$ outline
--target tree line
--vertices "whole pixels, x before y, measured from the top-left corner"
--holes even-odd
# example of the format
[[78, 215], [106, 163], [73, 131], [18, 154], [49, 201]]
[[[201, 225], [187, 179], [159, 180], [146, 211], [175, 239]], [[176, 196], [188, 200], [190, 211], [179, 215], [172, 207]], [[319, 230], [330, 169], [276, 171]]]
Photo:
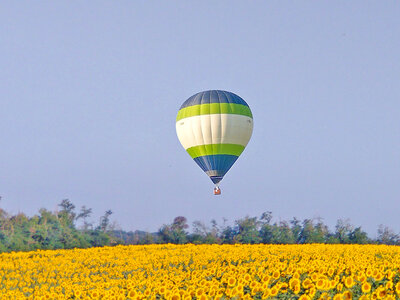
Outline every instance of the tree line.
[[[106, 211], [104, 215], [100, 218], [97, 226], [88, 220], [92, 213], [92, 209], [83, 206], [79, 212], [76, 212], [74, 204], [69, 199], [65, 199], [58, 205], [59, 210], [52, 212], [44, 208], [40, 209], [38, 214], [30, 217], [22, 213], [12, 215], [0, 208], [0, 252], [21, 251], [27, 251], [39, 249], [60, 249], [83, 248], [111, 245], [115, 245], [124, 242], [111, 234], [113, 227], [110, 221], [111, 210]], [[83, 222], [82, 226], [77, 227], [77, 222]]]
[[377, 244], [400, 245], [400, 236], [386, 226], [380, 225], [375, 239], [370, 238], [366, 232], [360, 227], [353, 226], [349, 220], [339, 219], [333, 231], [331, 231], [321, 218], [299, 220], [295, 218], [289, 221], [273, 221], [273, 214], [268, 211], [263, 213], [258, 217], [252, 217], [248, 216], [234, 221], [233, 225], [228, 225], [225, 218], [222, 225], [213, 220], [208, 225], [200, 221], [193, 221], [190, 232], [187, 219], [183, 216], [178, 216], [169, 224], [162, 225], [157, 232], [133, 231], [125, 231], [117, 228], [116, 223], [111, 221], [112, 210], [108, 210], [101, 216], [96, 225], [89, 220], [92, 214], [92, 209], [84, 206], [78, 211], [73, 203], [67, 199], [63, 199], [58, 205], [59, 209], [53, 212], [43, 208], [38, 213], [31, 217], [21, 213], [13, 215], [0, 208], [0, 252], [21, 251], [27, 251], [39, 249], [64, 249], [109, 246], [120, 244], [141, 244], [170, 243], [183, 244], [187, 243], [200, 244], [234, 244], [238, 243], [249, 244], [305, 244], [309, 243], [350, 244]]
[[163, 225], [157, 232], [152, 234], [143, 232], [136, 232], [131, 235], [135, 238], [126, 241], [133, 244], [162, 243], [175, 243], [180, 244], [184, 243], [203, 244], [234, 244], [238, 243], [247, 244], [304, 244], [315, 243], [338, 244], [377, 244], [400, 245], [400, 236], [387, 226], [380, 225], [377, 231], [377, 239], [370, 238], [366, 232], [360, 227], [353, 226], [348, 219], [338, 219], [333, 231], [331, 231], [321, 218], [299, 220], [296, 217], [289, 221], [279, 221], [273, 222], [273, 213], [268, 211], [263, 213], [258, 217], [245, 217], [234, 221], [234, 225], [226, 225], [226, 219], [224, 219], [224, 224], [220, 225], [213, 219], [209, 226], [199, 220], [192, 223], [192, 232], [188, 231], [189, 226], [185, 217], [181, 216], [175, 218], [172, 223]]

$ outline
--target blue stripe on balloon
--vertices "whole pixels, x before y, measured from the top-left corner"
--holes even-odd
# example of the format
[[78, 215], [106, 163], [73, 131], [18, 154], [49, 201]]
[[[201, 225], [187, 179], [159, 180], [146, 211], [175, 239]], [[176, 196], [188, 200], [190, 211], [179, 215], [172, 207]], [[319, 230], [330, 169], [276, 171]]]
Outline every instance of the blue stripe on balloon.
[[210, 176], [210, 178], [214, 184], [218, 184], [223, 178], [222, 176]]
[[219, 155], [212, 155], [202, 156], [194, 158], [194, 160], [201, 168], [205, 172], [212, 173], [212, 175], [209, 175], [211, 179], [214, 183], [217, 183], [222, 180], [222, 179], [238, 158], [238, 156], [221, 154]]
[[210, 90], [208, 91], [204, 91], [196, 94], [187, 99], [182, 105], [180, 109], [190, 106], [205, 104], [216, 103], [228, 103], [241, 104], [247, 106], [248, 105], [242, 98], [235, 94], [227, 91], [215, 90]]

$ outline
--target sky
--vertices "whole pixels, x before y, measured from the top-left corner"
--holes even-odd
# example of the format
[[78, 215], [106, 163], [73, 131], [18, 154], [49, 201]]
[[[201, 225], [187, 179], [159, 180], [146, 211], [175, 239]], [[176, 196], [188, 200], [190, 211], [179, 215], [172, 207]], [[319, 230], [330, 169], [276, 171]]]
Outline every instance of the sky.
[[[363, 227], [373, 238], [381, 223], [400, 233], [400, 4], [396, 1], [231, 1], [3, 1], [0, 8], [0, 207], [11, 213], [36, 214], [41, 207], [55, 211], [62, 199], [69, 199], [78, 209], [84, 205], [92, 208], [94, 223], [108, 208], [114, 212], [112, 217], [122, 229], [156, 231], [161, 225], [171, 223], [175, 216], [185, 216], [190, 223], [198, 219], [207, 223], [214, 219], [221, 224], [224, 217], [230, 222], [246, 216], [259, 216], [265, 211], [273, 211], [274, 221], [320, 217], [332, 230], [338, 219], [350, 219], [351, 224]], [[194, 93], [218, 88], [236, 93], [248, 103], [254, 115], [254, 131], [248, 146], [221, 183], [222, 196], [214, 196], [212, 183], [181, 146], [176, 136], [175, 119], [180, 105]]]

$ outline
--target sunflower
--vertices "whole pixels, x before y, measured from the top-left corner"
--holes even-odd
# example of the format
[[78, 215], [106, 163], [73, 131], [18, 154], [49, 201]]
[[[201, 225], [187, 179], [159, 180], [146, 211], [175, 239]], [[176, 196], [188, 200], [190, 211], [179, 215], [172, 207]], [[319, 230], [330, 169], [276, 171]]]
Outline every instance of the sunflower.
[[264, 290], [268, 289], [268, 284], [269, 286], [268, 282], [264, 282], [262, 285], [262, 289]]
[[262, 279], [263, 282], [267, 282], [268, 283], [270, 279], [270, 276], [269, 275], [265, 275]]
[[397, 294], [399, 294], [400, 296], [400, 280], [396, 285], [395, 287]]
[[173, 294], [170, 298], [172, 300], [180, 300], [181, 298], [180, 294], [178, 293]]
[[273, 297], [277, 295], [279, 290], [276, 286], [275, 286], [271, 288], [270, 291], [270, 295]]
[[352, 293], [349, 291], [345, 291], [343, 294], [343, 299], [346, 300], [351, 300], [352, 298]]
[[385, 285], [385, 288], [388, 290], [392, 290], [393, 288], [393, 282], [392, 281], [388, 281]]
[[278, 271], [274, 271], [273, 275], [271, 276], [275, 279], [278, 279], [280, 276], [280, 272]]
[[300, 284], [300, 280], [296, 278], [292, 278], [289, 282], [289, 285], [292, 290], [295, 286]]
[[81, 292], [80, 290], [76, 290], [75, 292], [74, 290], [74, 294], [76, 297], [80, 297], [82, 293]]
[[304, 289], [305, 287], [305, 289], [309, 288], [312, 283], [312, 281], [308, 278], [307, 278], [303, 281], [302, 285]]
[[343, 294], [336, 294], [333, 298], [333, 300], [342, 300], [343, 298]]
[[386, 297], [387, 293], [387, 291], [383, 288], [381, 289], [379, 289], [377, 294], [378, 298], [378, 299], [382, 299]]
[[347, 288], [351, 288], [354, 284], [354, 281], [352, 277], [350, 276], [351, 277], [347, 277], [344, 281], [344, 283]]
[[203, 293], [203, 289], [199, 288], [201, 289], [197, 289], [196, 292], [195, 291], [197, 297], [201, 296]]
[[328, 293], [324, 292], [325, 293], [322, 293], [319, 299], [320, 300], [329, 300], [330, 299], [330, 295], [329, 297]]
[[375, 276], [374, 277], [376, 281], [380, 281], [384, 278], [384, 274], [380, 272], [377, 272], [379, 273]]
[[236, 278], [235, 277], [231, 277], [229, 278], [227, 284], [228, 282], [228, 286], [232, 287], [233, 286], [236, 284]]
[[296, 295], [297, 294], [300, 292], [301, 288], [300, 284], [298, 284], [294, 286], [293, 291]]
[[312, 286], [309, 290], [308, 294], [309, 294], [312, 299], [316, 293], [317, 290], [316, 290], [314, 286]]
[[314, 273], [311, 275], [311, 278], [314, 282], [317, 281], [318, 277], [318, 274]]
[[340, 291], [343, 289], [343, 284], [341, 283], [339, 283], [336, 288], [339, 292]]
[[253, 280], [250, 284], [250, 288], [253, 289], [258, 285], [258, 282], [254, 281]]
[[365, 293], [369, 293], [371, 291], [371, 287], [370, 283], [366, 282], [364, 282], [361, 287], [362, 292]]
[[266, 289], [263, 294], [262, 297], [262, 299], [267, 299], [270, 295], [270, 289]]
[[237, 286], [233, 288], [232, 291], [232, 296], [239, 296], [240, 292], [240, 290], [238, 286]]
[[337, 282], [338, 281], [333, 280], [329, 282], [329, 284], [328, 289], [332, 289], [336, 286]]
[[322, 290], [324, 288], [325, 284], [325, 280], [323, 279], [319, 279], [316, 283], [316, 285], [317, 289]]

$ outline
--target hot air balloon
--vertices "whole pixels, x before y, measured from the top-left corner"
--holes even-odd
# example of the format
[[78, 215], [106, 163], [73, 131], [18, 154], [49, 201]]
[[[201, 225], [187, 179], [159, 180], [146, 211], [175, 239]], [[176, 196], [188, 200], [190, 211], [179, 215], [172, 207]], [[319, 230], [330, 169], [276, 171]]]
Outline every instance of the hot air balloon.
[[252, 134], [253, 126], [253, 120], [251, 111], [248, 105], [242, 98], [235, 94], [230, 92], [219, 90], [210, 90], [195, 94], [186, 100], [179, 109], [176, 120], [176, 129], [178, 138], [184, 148], [192, 158], [209, 177], [215, 185], [214, 190], [214, 194], [218, 195], [222, 192], [219, 187], [219, 183], [238, 158], [248, 143]]

